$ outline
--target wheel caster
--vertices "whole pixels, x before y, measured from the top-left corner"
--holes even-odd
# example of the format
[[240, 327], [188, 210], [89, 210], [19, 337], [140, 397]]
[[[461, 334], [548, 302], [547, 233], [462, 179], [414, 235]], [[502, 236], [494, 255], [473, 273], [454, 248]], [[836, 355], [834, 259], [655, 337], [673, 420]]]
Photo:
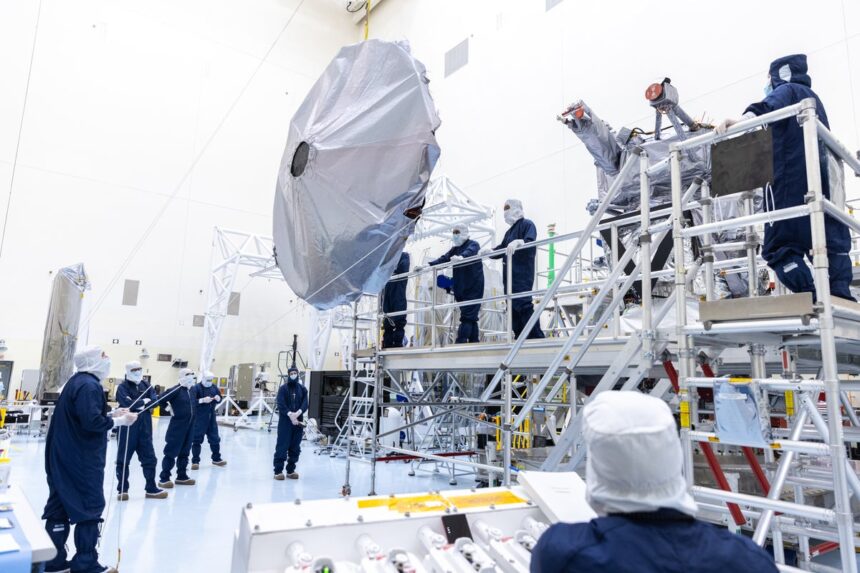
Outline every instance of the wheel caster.
[[455, 480], [450, 480], [449, 483], [449, 485], [457, 485], [458, 482]]
[[416, 475], [414, 471], [409, 471], [407, 475], [411, 477], [414, 477]]

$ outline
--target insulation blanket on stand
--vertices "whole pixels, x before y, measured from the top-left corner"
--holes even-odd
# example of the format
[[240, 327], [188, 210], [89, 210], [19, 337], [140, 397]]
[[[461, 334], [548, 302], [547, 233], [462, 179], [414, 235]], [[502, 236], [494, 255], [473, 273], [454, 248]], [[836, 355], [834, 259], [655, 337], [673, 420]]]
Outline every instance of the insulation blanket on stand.
[[[627, 309], [620, 317], [621, 331], [625, 334], [636, 334], [642, 331], [642, 309], [638, 306]], [[677, 323], [675, 306], [673, 301], [671, 308], [659, 325], [653, 326], [662, 330], [672, 330], [676, 327]], [[699, 304], [697, 299], [689, 297], [686, 302], [688, 323], [693, 323], [698, 322], [699, 314]], [[652, 309], [652, 315], [656, 316], [664, 304], [666, 304], [666, 300], [654, 299]]]
[[311, 89], [291, 121], [288, 138], [278, 177], [274, 208], [274, 243], [277, 263], [291, 289], [301, 298], [321, 310], [355, 301], [362, 293], [377, 294], [389, 279], [420, 212], [430, 176], [440, 153], [434, 134], [440, 123], [429, 89], [424, 66], [410, 55], [408, 44], [370, 40], [342, 48]]

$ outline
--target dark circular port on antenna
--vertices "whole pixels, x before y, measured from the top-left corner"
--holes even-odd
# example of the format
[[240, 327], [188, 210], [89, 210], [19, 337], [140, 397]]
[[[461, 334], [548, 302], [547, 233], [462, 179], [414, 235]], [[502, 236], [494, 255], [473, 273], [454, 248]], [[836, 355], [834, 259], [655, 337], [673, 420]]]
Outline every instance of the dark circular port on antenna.
[[304, 172], [308, 162], [310, 147], [308, 143], [303, 141], [298, 146], [294, 153], [291, 164], [290, 172], [293, 177], [300, 177]]

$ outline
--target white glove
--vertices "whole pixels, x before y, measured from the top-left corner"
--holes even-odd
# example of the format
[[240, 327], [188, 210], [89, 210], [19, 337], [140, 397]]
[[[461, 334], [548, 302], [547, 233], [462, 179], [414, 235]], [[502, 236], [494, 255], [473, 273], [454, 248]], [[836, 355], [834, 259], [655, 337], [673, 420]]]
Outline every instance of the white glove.
[[124, 416], [130, 412], [131, 411], [127, 408], [117, 408], [110, 412], [110, 416], [114, 418], [118, 418]]
[[510, 242], [506, 248], [506, 255], [509, 257], [513, 255], [516, 249], [523, 246], [525, 244], [523, 240], [519, 239]]
[[133, 424], [137, 419], [139, 415], [132, 413], [127, 413], [123, 415], [113, 418], [114, 427], [125, 426], [129, 426]]
[[220, 402], [221, 400], [221, 396], [219, 395], [215, 395], [213, 398], [214, 401], [216, 402]]
[[289, 411], [288, 416], [294, 425], [299, 425], [298, 416], [299, 416], [299, 412], [295, 411], [297, 412], [290, 412]]
[[199, 398], [198, 400], [198, 404], [203, 404], [207, 403], [207, 398]]
[[721, 135], [725, 134], [728, 129], [733, 125], [737, 123], [739, 120], [735, 118], [728, 118], [723, 120], [720, 124], [718, 124], [714, 131], [717, 135]]
[[450, 257], [450, 261], [453, 262], [455, 262], [462, 261], [464, 257], [458, 255], [454, 255]]
[[417, 265], [413, 268], [413, 272], [417, 272], [416, 273], [423, 271], [426, 267], [422, 265]]
[[145, 406], [149, 404], [152, 400], [148, 398], [144, 398], [142, 401], [142, 402], [144, 405]]

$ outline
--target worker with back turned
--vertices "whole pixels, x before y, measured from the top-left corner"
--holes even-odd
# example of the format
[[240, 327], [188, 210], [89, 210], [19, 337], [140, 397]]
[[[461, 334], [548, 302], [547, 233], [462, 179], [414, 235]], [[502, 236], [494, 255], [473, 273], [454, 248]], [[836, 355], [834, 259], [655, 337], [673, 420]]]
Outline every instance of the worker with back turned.
[[747, 537], [696, 519], [697, 505], [690, 494], [682, 472], [683, 454], [674, 417], [665, 401], [634, 391], [607, 391], [595, 397], [583, 410], [583, 434], [587, 450], [586, 473], [586, 499], [599, 516], [587, 523], [557, 523], [544, 532], [532, 552], [531, 573], [674, 573], [682, 571], [701, 573], [743, 572], [748, 573], [776, 573], [777, 569], [771, 556]]
[[[106, 461], [108, 433], [114, 426], [127, 427], [135, 423], [137, 415], [121, 408], [109, 413], [105, 391], [101, 383], [110, 373], [110, 359], [97, 345], [80, 349], [74, 356], [76, 372], [61, 389], [46, 439], [45, 452], [45, 465], [49, 494], [42, 518], [46, 520], [45, 527], [57, 551], [56, 556], [46, 564], [45, 571], [54, 573], [69, 571], [91, 573], [115, 573], [117, 569], [99, 564], [97, 547], [105, 502], [103, 487]], [[71, 531], [71, 525], [75, 525], [74, 540], [76, 554], [70, 562], [67, 558], [66, 543]]]
[[[407, 307], [407, 278], [391, 280], [384, 286], [382, 305], [384, 314], [406, 311]], [[395, 348], [404, 346], [405, 328], [407, 324], [407, 315], [401, 315], [392, 317], [384, 316], [383, 321], [383, 335], [382, 348]], [[410, 254], [404, 251], [401, 254], [393, 275], [408, 273], [410, 265]]]

